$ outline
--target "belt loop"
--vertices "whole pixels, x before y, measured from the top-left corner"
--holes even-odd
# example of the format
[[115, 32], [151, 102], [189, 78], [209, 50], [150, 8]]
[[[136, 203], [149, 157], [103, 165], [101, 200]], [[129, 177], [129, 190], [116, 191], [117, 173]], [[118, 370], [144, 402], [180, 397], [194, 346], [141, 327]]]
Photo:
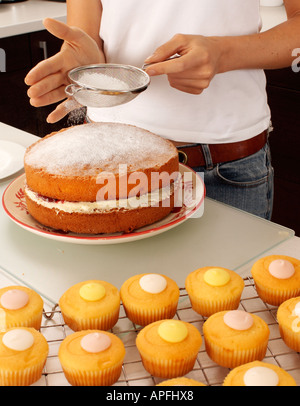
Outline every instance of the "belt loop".
[[201, 146], [205, 161], [207, 171], [213, 169], [213, 162], [210, 150], [208, 144], [200, 144]]

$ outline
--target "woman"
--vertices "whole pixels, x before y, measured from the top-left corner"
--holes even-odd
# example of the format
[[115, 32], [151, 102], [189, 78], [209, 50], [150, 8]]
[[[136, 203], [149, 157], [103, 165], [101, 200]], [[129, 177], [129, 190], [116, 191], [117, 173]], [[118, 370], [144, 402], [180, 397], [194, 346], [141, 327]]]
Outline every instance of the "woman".
[[[265, 88], [266, 83], [263, 69], [275, 69], [291, 65], [293, 49], [299, 47], [300, 29], [300, 0], [285, 0], [288, 21], [260, 34], [259, 0], [164, 0], [89, 0], [88, 7], [86, 0], [68, 0], [67, 4], [68, 26], [50, 19], [45, 19], [45, 27], [54, 35], [64, 40], [61, 51], [56, 55], [40, 63], [29, 72], [25, 80], [30, 87], [28, 93], [32, 105], [36, 107], [56, 102], [65, 98], [64, 88], [68, 84], [67, 72], [74, 67], [87, 64], [108, 62], [142, 66], [145, 61], [150, 64], [146, 70], [151, 77], [151, 86], [133, 101], [120, 107], [97, 109], [87, 108], [88, 119], [92, 121], [117, 121], [140, 126], [173, 141], [178, 148], [185, 163], [197, 171], [204, 173], [207, 196], [268, 219], [271, 215], [273, 195], [273, 173], [268, 142], [270, 115]], [[48, 116], [48, 122], [56, 122], [68, 112], [68, 103], [64, 103]], [[180, 58], [165, 60], [178, 53]]]

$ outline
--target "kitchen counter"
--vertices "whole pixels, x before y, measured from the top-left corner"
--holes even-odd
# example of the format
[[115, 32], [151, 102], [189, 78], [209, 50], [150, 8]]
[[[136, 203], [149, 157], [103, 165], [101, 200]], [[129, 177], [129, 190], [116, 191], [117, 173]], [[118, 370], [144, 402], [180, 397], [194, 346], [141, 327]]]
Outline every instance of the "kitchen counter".
[[[0, 268], [17, 278], [21, 282], [27, 284], [40, 292], [52, 303], [56, 303], [63, 292], [70, 286], [84, 279], [106, 279], [120, 288], [123, 281], [134, 274], [145, 272], [161, 272], [175, 279], [179, 286], [183, 286], [188, 273], [200, 267], [213, 264], [235, 270], [243, 276], [248, 276], [251, 262], [268, 250], [274, 249], [280, 244], [291, 239], [294, 235], [294, 231], [209, 199], [205, 199], [203, 216], [190, 219], [172, 229], [155, 236], [126, 243], [93, 245], [67, 242], [62, 239], [50, 239], [23, 229], [9, 219], [1, 204], [0, 211]], [[40, 138], [0, 123], [0, 139], [13, 141], [26, 146]], [[17, 173], [0, 181], [1, 196], [13, 178], [21, 174]]]
[[[256, 217], [206, 198], [203, 217], [189, 219], [181, 225], [163, 233], [143, 240], [113, 245], [86, 245], [65, 243], [35, 235], [12, 222], [0, 205], [0, 287], [19, 284], [31, 287], [41, 294], [44, 300], [45, 316], [48, 316], [64, 291], [72, 285], [83, 280], [94, 279], [107, 280], [119, 288], [126, 279], [134, 274], [151, 272], [164, 274], [175, 280], [181, 289], [181, 295], [176, 315], [181, 319], [192, 323], [202, 331], [203, 318], [192, 310], [184, 289], [184, 282], [188, 273], [204, 265], [222, 266], [233, 269], [245, 279], [245, 287], [240, 306], [247, 311], [261, 315], [270, 325], [271, 333], [266, 361], [280, 365], [293, 375], [300, 386], [299, 354], [287, 348], [280, 337], [279, 330], [274, 320], [275, 314], [272, 307], [268, 307], [256, 296], [251, 279], [251, 266], [258, 257], [274, 254], [288, 255], [298, 258], [300, 250], [300, 238], [294, 236], [293, 231], [268, 221]], [[162, 381], [146, 372], [135, 345], [135, 340], [139, 329], [128, 320], [121, 305], [119, 321], [112, 331], [123, 340], [126, 350], [126, 354], [121, 376], [115, 386], [126, 386], [129, 391], [131, 386], [152, 386]], [[42, 376], [33, 386], [69, 386], [61, 367], [58, 356], [59, 347], [63, 339], [72, 332], [65, 324], [58, 307], [54, 312], [52, 319], [43, 318], [41, 332], [49, 342], [49, 354]], [[220, 386], [229, 370], [219, 366], [210, 360], [203, 345], [200, 350], [193, 370], [186, 376], [213, 386]], [[0, 139], [17, 143], [26, 147], [40, 138], [7, 125], [0, 123]], [[12, 180], [24, 172], [22, 170], [0, 181], [0, 198]]]
[[[42, 22], [45, 17], [50, 17], [66, 22], [66, 4], [60, 2], [41, 0], [28, 0], [28, 1], [12, 4], [0, 4], [0, 38], [8, 37], [16, 35], [24, 34], [45, 29]], [[286, 14], [284, 6], [280, 6], [278, 7], [261, 7], [262, 27], [263, 31], [286, 20]]]
[[[43, 296], [45, 311], [41, 331], [49, 343], [49, 354], [42, 376], [33, 386], [70, 386], [63, 373], [58, 357], [59, 346], [63, 339], [72, 332], [64, 323], [59, 308], [54, 311], [52, 320], [47, 318], [63, 292], [72, 285], [82, 280], [95, 279], [106, 280], [119, 288], [125, 280], [134, 274], [151, 272], [164, 274], [175, 280], [181, 289], [181, 294], [176, 315], [181, 319], [192, 323], [202, 331], [203, 318], [192, 310], [184, 288], [185, 278], [189, 272], [206, 265], [221, 266], [233, 269], [245, 279], [245, 287], [241, 301], [241, 307], [247, 311], [262, 315], [270, 325], [271, 331], [266, 362], [278, 364], [291, 373], [300, 386], [299, 354], [287, 348], [280, 337], [273, 307], [266, 306], [257, 296], [251, 280], [251, 266], [258, 257], [273, 254], [289, 255], [298, 258], [300, 250], [300, 238], [294, 236], [293, 231], [274, 223], [264, 220], [209, 199], [205, 199], [203, 216], [189, 219], [173, 229], [152, 237], [127, 243], [107, 245], [87, 245], [67, 243], [38, 236], [12, 222], [0, 204], [0, 287], [19, 284], [31, 287]], [[111, 330], [123, 340], [126, 350], [126, 354], [121, 376], [116, 386], [149, 386], [155, 385], [162, 380], [151, 376], [145, 371], [134, 342], [139, 329], [128, 320], [121, 305], [119, 321]], [[219, 366], [210, 360], [203, 345], [200, 350], [193, 370], [186, 376], [213, 386], [220, 386], [229, 370]], [[17, 143], [26, 147], [40, 138], [0, 122], [0, 139]], [[23, 173], [22, 168], [19, 172], [0, 180], [0, 198], [14, 179]]]
[[66, 3], [42, 0], [27, 0], [29, 1], [11, 4], [0, 4], [0, 38], [8, 37], [42, 30], [44, 29], [43, 22], [43, 18], [50, 17], [65, 22], [66, 20]]

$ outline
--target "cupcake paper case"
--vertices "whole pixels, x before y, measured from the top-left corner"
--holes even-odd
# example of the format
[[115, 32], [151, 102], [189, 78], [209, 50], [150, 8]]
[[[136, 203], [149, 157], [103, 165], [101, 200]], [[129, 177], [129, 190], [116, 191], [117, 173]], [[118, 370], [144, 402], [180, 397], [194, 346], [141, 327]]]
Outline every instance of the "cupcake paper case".
[[275, 365], [260, 361], [255, 361], [248, 363], [244, 364], [233, 369], [226, 377], [224, 381], [223, 386], [297, 386], [295, 380], [288, 372], [276, 365]]
[[87, 280], [74, 285], [67, 290], [61, 297], [59, 301], [59, 306], [65, 322], [73, 331], [77, 331], [90, 329], [109, 330], [117, 323], [119, 315], [120, 305], [120, 295], [118, 289], [114, 286], [106, 281], [94, 280]]
[[0, 333], [0, 386], [28, 386], [34, 383], [41, 377], [43, 369], [47, 359], [48, 353], [48, 344], [46, 340], [40, 332], [33, 328], [23, 327], [16, 327]]
[[203, 267], [194, 271], [187, 276], [185, 283], [186, 290], [189, 296], [193, 310], [205, 317], [208, 317], [214, 313], [224, 310], [233, 310], [238, 308], [244, 287], [244, 282], [241, 276], [229, 269], [217, 267]]
[[281, 255], [271, 255], [262, 258], [255, 262], [251, 270], [252, 275], [255, 285], [258, 294], [262, 300], [271, 305], [278, 306], [285, 301], [293, 297], [300, 296], [300, 260], [292, 257]]
[[283, 340], [287, 346], [297, 352], [300, 352], [300, 296], [293, 298], [289, 299], [280, 305], [277, 311], [277, 319], [279, 326], [280, 333]]
[[202, 340], [201, 334], [195, 326], [189, 323], [179, 320], [161, 320], [152, 323], [143, 328], [138, 334], [136, 341], [136, 345], [141, 357], [142, 362], [145, 369], [154, 376], [167, 379], [183, 376], [193, 369], [197, 356], [201, 346]]
[[71, 334], [64, 339], [60, 346], [58, 356], [67, 380], [72, 386], [108, 386], [113, 384], [119, 379], [125, 354], [125, 348], [123, 342], [115, 335], [107, 331], [93, 330], [83, 330]]
[[216, 313], [209, 317], [203, 324], [203, 330], [206, 352], [212, 360], [223, 367], [232, 368], [236, 367], [242, 364], [256, 360], [262, 360], [265, 356], [267, 348], [270, 331], [268, 325], [257, 315], [248, 313], [242, 310], [234, 310], [232, 311], [224, 311]]
[[39, 294], [33, 290], [27, 287], [16, 285], [18, 286], [8, 286], [0, 289], [0, 325], [1, 329], [6, 329], [14, 327], [32, 327], [38, 330], [40, 329], [41, 325], [43, 310], [43, 300]]
[[141, 274], [133, 276], [124, 282], [120, 290], [121, 298], [125, 312], [128, 318], [134, 323], [141, 326], [145, 326], [153, 322], [164, 319], [169, 319], [173, 318], [176, 312], [180, 294], [179, 289], [175, 281], [165, 275], [155, 274]]

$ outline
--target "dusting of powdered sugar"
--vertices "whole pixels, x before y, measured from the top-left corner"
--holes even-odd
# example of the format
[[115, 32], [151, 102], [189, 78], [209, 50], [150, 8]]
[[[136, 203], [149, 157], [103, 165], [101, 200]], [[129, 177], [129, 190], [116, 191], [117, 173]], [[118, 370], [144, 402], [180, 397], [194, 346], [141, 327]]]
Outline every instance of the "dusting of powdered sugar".
[[103, 90], [122, 91], [129, 90], [129, 85], [125, 82], [118, 78], [114, 77], [101, 73], [91, 73], [87, 71], [81, 73], [78, 79], [79, 82], [86, 87], [92, 87]]
[[154, 135], [147, 131], [137, 127], [116, 123], [92, 123], [75, 126], [46, 138], [39, 141], [27, 150], [25, 157], [26, 164], [37, 169], [43, 169], [51, 174], [58, 175], [62, 174], [72, 176], [91, 176], [97, 173], [101, 170], [109, 171], [113, 173], [118, 172], [119, 169], [118, 164], [126, 164], [130, 170], [143, 169], [165, 163], [166, 159], [166, 154], [170, 158], [176, 154], [176, 150], [168, 143], [163, 139]]

